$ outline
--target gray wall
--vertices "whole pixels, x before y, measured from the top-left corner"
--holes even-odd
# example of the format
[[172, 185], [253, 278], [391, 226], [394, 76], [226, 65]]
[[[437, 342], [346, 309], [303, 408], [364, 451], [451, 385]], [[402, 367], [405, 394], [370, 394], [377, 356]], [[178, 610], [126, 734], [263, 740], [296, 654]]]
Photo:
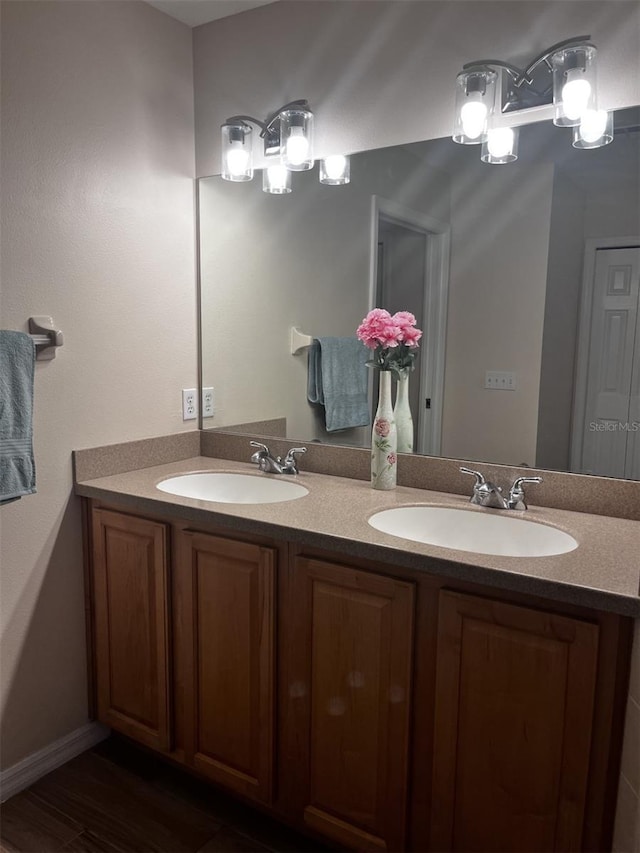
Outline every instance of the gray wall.
[[72, 495], [72, 449], [183, 430], [180, 402], [180, 388], [194, 386], [197, 374], [193, 240], [193, 103], [191, 30], [148, 5], [134, 2], [71, 2], [6, 2], [2, 4], [2, 260], [1, 327], [23, 330], [30, 314], [51, 314], [65, 333], [65, 344], [54, 361], [36, 366], [34, 436], [38, 493], [0, 509], [2, 662], [2, 761], [5, 768], [87, 723], [85, 641], [80, 504]]

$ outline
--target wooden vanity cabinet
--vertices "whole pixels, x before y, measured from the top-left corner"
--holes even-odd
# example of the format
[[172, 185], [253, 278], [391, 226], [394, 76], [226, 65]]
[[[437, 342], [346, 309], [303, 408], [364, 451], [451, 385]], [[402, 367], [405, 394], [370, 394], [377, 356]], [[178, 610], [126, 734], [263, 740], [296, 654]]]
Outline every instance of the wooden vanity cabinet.
[[182, 673], [184, 728], [184, 746], [186, 763], [216, 782], [247, 797], [269, 804], [272, 800], [275, 738], [275, 614], [274, 609], [276, 554], [274, 549], [186, 529], [177, 535], [177, 584], [182, 605]]
[[290, 712], [283, 720], [283, 738], [288, 749], [287, 771], [294, 782], [297, 819], [309, 828], [352, 850], [405, 850], [407, 821], [409, 749], [415, 584], [321, 560], [298, 557], [291, 562], [286, 577], [287, 665], [282, 675], [283, 705]]
[[141, 518], [93, 503], [87, 517], [89, 610], [97, 716], [101, 721], [264, 808], [293, 825], [329, 839], [341, 849], [388, 851], [502, 851], [605, 850], [611, 841], [629, 666], [631, 619], [554, 602], [357, 559], [266, 538]]
[[598, 626], [581, 620], [445, 590], [440, 593], [435, 700], [431, 849], [451, 851], [544, 851], [581, 849], [590, 758], [599, 632]]
[[94, 509], [92, 515], [92, 571], [96, 694], [97, 716], [103, 723], [155, 749], [167, 751], [171, 748], [171, 699], [169, 665], [168, 525], [104, 509]]

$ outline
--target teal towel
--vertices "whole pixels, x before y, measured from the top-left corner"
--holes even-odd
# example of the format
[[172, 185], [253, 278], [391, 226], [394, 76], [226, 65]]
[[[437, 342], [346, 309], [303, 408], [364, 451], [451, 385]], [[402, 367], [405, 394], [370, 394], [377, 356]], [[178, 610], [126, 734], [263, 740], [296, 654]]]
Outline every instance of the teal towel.
[[32, 444], [33, 385], [34, 380], [35, 346], [28, 333], [0, 330], [0, 504], [16, 500], [25, 495], [35, 493], [35, 466]]
[[309, 402], [325, 406], [326, 430], [330, 432], [370, 425], [368, 398], [368, 376], [366, 366], [369, 354], [365, 346], [356, 338], [323, 337], [314, 341], [309, 351], [307, 395]]

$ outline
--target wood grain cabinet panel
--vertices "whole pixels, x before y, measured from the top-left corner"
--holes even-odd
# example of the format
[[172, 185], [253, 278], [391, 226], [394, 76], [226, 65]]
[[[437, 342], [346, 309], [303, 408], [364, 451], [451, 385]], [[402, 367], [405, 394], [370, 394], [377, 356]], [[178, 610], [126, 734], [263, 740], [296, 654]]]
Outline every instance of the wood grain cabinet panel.
[[296, 691], [308, 693], [308, 767], [303, 770], [308, 791], [303, 821], [311, 828], [349, 847], [366, 850], [403, 850], [405, 842], [408, 767], [408, 745], [413, 635], [414, 586], [410, 583], [323, 562], [298, 557], [293, 575], [296, 590], [293, 599], [303, 611], [298, 622], [301, 631], [294, 641], [305, 649], [305, 669]]
[[102, 722], [149, 746], [162, 750], [170, 749], [169, 622], [167, 547], [167, 527], [163, 524], [102, 509], [94, 509], [92, 516], [93, 566], [97, 702], [98, 717]]
[[589, 767], [598, 645], [598, 626], [575, 619], [472, 596], [445, 591], [440, 594], [435, 713], [432, 831], [432, 849], [451, 851], [530, 851], [580, 850]]
[[274, 658], [275, 623], [274, 618], [275, 550], [207, 534], [186, 532], [181, 533], [179, 545], [179, 581], [184, 610], [182, 619], [185, 653], [183, 668], [185, 722], [185, 752], [187, 760], [198, 771], [219, 783], [246, 796], [268, 803], [272, 801], [273, 778], [275, 669]]

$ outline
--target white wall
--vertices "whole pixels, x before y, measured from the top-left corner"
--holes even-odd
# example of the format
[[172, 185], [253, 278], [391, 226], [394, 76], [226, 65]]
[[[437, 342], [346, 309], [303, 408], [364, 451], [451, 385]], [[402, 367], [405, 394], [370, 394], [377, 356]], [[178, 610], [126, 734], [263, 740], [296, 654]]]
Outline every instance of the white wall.
[[197, 372], [193, 240], [193, 104], [191, 31], [145, 3], [133, 2], [6, 2], [2, 4], [2, 264], [1, 327], [23, 330], [30, 314], [51, 314], [65, 334], [65, 344], [54, 361], [36, 367], [34, 437], [38, 493], [0, 509], [1, 552], [3, 768], [87, 722], [80, 502], [72, 496], [72, 449], [183, 430], [179, 388], [195, 385]]
[[549, 251], [540, 373], [539, 408], [535, 462], [538, 467], [565, 470], [570, 470], [570, 446], [578, 311], [579, 313], [584, 247], [584, 217], [585, 195], [556, 169], [554, 173], [549, 231]]
[[[518, 165], [488, 168], [474, 157], [465, 171], [454, 180], [452, 200], [452, 234], [443, 425], [442, 455], [458, 458], [535, 465], [539, 388], [553, 180], [553, 164], [522, 168]], [[511, 371], [517, 375], [517, 391], [485, 390], [485, 371]], [[518, 204], [503, 203], [517, 197]]]
[[539, 51], [564, 38], [589, 33], [599, 48], [598, 67], [600, 101], [609, 109], [640, 104], [640, 32], [638, 3], [595, 0], [540, 0], [422, 0], [418, 2], [366, 2], [311, 0], [283, 0], [277, 3], [196, 28], [194, 42], [195, 59], [197, 175], [219, 174], [221, 124], [227, 117], [244, 112], [261, 118], [291, 99], [308, 98], [317, 116], [317, 148], [321, 154], [354, 151], [446, 136], [452, 131], [454, 79], [464, 63], [489, 56], [526, 65]]

